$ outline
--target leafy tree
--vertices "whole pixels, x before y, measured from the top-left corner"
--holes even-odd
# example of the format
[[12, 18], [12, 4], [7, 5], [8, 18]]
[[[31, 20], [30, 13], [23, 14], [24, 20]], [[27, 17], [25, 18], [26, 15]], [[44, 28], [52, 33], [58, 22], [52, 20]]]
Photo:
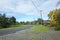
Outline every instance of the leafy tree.
[[12, 18], [11, 16], [9, 20], [10, 24], [15, 24], [16, 23], [16, 19], [13, 15]]
[[48, 16], [51, 20], [51, 24], [55, 26], [59, 25], [58, 24], [60, 12], [60, 9], [58, 9], [51, 11], [48, 15]]
[[10, 26], [11, 25], [16, 23], [16, 18], [12, 16], [11, 18], [6, 17], [6, 14], [0, 14], [0, 28], [5, 28]]
[[56, 20], [59, 26], [60, 24], [60, 11], [58, 11], [58, 13], [56, 15]]
[[0, 13], [0, 26], [3, 26], [1, 27], [6, 28], [8, 25], [8, 20], [5, 14], [1, 15]]
[[36, 21], [40, 22], [38, 23], [41, 24], [42, 20], [41, 18], [37, 18], [39, 19]]

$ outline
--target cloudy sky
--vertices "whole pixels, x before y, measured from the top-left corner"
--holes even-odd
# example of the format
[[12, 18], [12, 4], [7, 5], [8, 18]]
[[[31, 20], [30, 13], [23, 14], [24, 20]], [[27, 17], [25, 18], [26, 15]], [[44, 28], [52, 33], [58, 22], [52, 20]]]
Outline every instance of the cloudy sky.
[[[14, 17], [18, 20], [16, 21], [29, 21], [38, 20], [36, 19], [40, 18], [40, 13], [43, 13], [42, 14], [42, 18], [45, 20], [49, 19], [48, 18], [48, 16], [47, 16], [50, 11], [55, 9], [56, 8], [60, 8], [60, 1], [58, 0], [32, 0], [32, 1], [30, 0], [0, 0], [0, 13], [7, 13], [5, 14], [9, 17], [12, 16], [16, 16]], [[32, 2], [33, 1], [34, 3], [38, 9], [37, 11], [35, 7]], [[40, 12], [41, 9], [43, 11], [41, 12]], [[39, 10], [39, 11], [38, 11], [38, 10]]]

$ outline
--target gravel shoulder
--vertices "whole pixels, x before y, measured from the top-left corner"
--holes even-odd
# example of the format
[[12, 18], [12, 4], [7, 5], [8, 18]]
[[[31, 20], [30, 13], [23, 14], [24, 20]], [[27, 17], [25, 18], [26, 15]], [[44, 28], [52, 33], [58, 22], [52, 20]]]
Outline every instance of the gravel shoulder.
[[28, 29], [24, 30], [23, 30], [15, 33], [2, 36], [0, 36], [0, 40], [60, 40], [60, 31], [32, 31], [34, 30], [31, 31]]

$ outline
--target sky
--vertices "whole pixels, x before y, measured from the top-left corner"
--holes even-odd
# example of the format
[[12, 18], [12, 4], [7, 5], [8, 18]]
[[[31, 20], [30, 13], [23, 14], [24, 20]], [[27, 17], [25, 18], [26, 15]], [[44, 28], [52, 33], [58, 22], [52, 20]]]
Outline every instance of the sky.
[[[31, 0], [0, 0], [0, 13], [2, 13], [2, 14], [5, 13], [8, 17], [14, 16], [16, 18], [16, 20], [20, 22], [20, 21], [25, 21], [26, 22], [26, 21], [34, 21], [34, 20], [37, 20], [38, 18], [41, 18], [40, 13], [42, 13], [42, 19], [44, 19], [44, 20], [48, 20], [48, 14], [52, 10], [56, 9], [56, 8], [60, 8], [60, 0], [32, 0], [32, 1]], [[32, 1], [34, 2], [35, 6], [33, 4]], [[35, 6], [38, 8], [36, 9]], [[42, 10], [42, 12], [39, 11]], [[39, 9], [37, 10], [37, 9]]]

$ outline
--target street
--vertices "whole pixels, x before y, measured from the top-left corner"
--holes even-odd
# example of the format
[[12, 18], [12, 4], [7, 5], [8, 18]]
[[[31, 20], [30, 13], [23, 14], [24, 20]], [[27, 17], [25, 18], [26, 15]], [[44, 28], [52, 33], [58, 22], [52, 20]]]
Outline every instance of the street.
[[30, 25], [26, 25], [25, 27], [19, 28], [10, 29], [6, 30], [8, 29], [4, 30], [0, 30], [0, 36], [6, 35], [9, 34], [15, 33], [19, 31], [27, 29], [33, 27]]

